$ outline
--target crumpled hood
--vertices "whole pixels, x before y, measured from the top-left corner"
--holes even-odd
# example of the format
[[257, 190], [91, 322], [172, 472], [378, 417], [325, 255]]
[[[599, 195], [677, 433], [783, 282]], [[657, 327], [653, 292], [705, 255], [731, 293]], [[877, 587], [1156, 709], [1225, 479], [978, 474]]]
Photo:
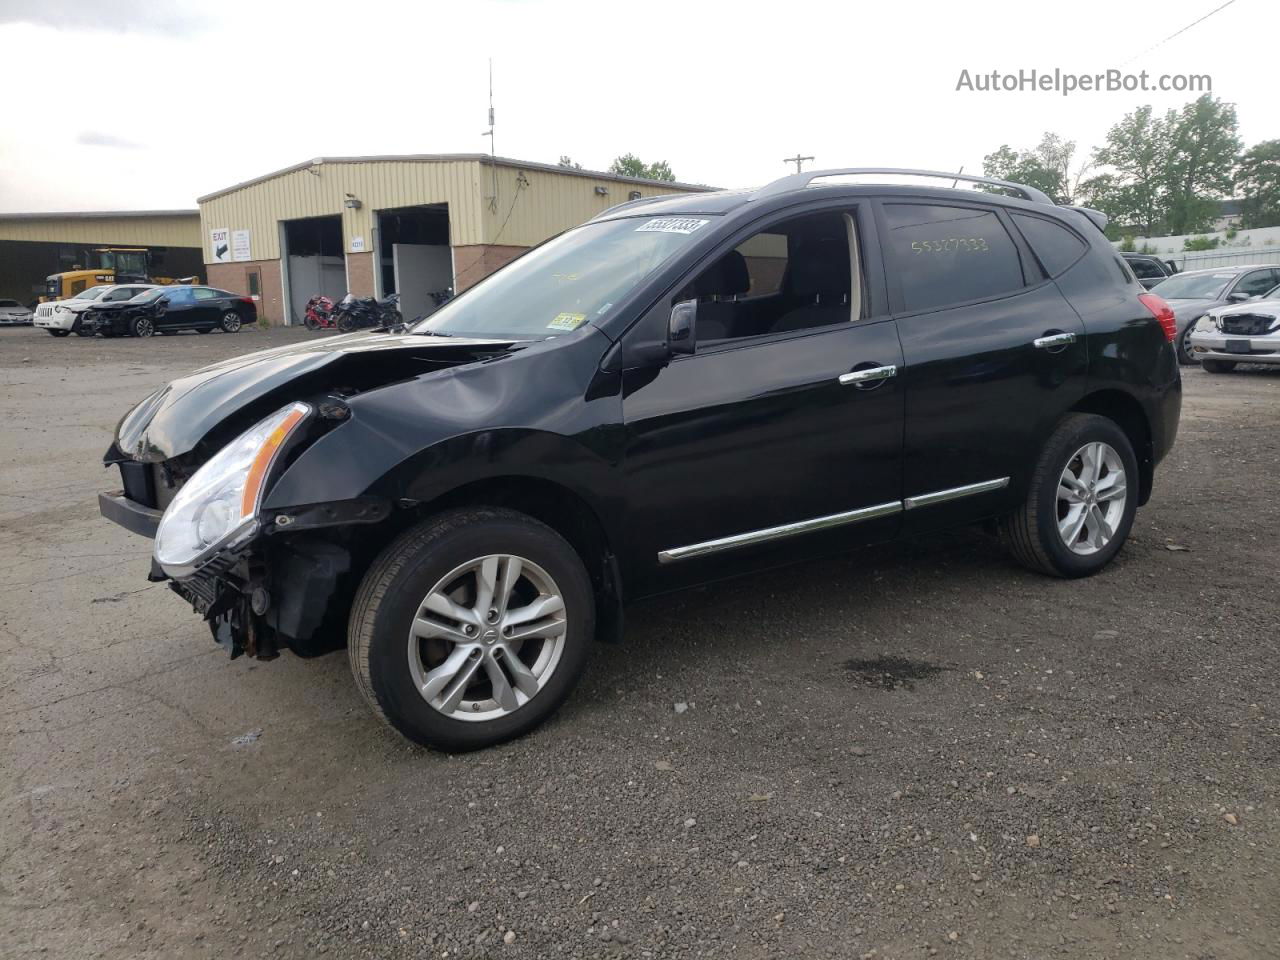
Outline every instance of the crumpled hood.
[[238, 356], [201, 369], [173, 381], [148, 396], [124, 416], [117, 427], [115, 446], [127, 459], [158, 463], [189, 452], [220, 425], [233, 420], [241, 430], [285, 403], [323, 391], [349, 389], [358, 392], [498, 354], [511, 345], [510, 340], [486, 340], [363, 331]]
[[1280, 299], [1248, 301], [1219, 308], [1212, 311], [1213, 315], [1218, 317], [1230, 315], [1249, 314], [1259, 314], [1280, 317]]

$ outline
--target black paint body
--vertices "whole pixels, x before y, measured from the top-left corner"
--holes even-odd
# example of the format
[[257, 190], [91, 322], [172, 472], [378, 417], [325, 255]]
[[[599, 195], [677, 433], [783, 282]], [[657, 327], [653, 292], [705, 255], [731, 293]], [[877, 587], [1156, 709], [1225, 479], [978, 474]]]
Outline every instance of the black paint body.
[[[182, 477], [252, 422], [290, 401], [338, 398], [342, 415], [310, 424], [313, 434], [275, 478], [264, 502], [264, 518], [301, 516], [314, 506], [374, 501], [387, 507], [378, 523], [318, 522], [292, 535], [275, 530], [253, 549], [270, 564], [287, 542], [295, 555], [310, 537], [355, 558], [331, 588], [336, 623], [370, 555], [416, 517], [446, 504], [513, 496], [524, 506], [556, 501], [549, 519], [577, 511], [565, 535], [584, 552], [599, 594], [628, 600], [872, 541], [998, 515], [1024, 500], [1035, 459], [1056, 422], [1073, 409], [1105, 413], [1120, 422], [1133, 441], [1142, 472], [1142, 502], [1150, 495], [1154, 466], [1171, 447], [1178, 426], [1181, 388], [1174, 349], [1137, 295], [1144, 292], [1098, 230], [1077, 212], [996, 196], [962, 195], [1002, 216], [1017, 210], [1056, 218], [1086, 242], [1084, 255], [1057, 277], [1048, 277], [1022, 245], [1028, 283], [1007, 296], [910, 314], [880, 255], [877, 205], [888, 199], [956, 203], [956, 191], [921, 188], [840, 186], [811, 189], [755, 200], [742, 193], [687, 196], [619, 210], [604, 217], [708, 216], [712, 224], [601, 320], [556, 338], [519, 344], [379, 332], [332, 338], [232, 360], [172, 383], [125, 417], [107, 461], [142, 461]], [[860, 321], [718, 343], [679, 357], [662, 350], [675, 294], [703, 267], [773, 220], [828, 209], [858, 212], [869, 315]], [[662, 551], [1005, 477], [1007, 486], [974, 496], [697, 558], [661, 563]], [[839, 376], [859, 368], [895, 364], [900, 374], [869, 389], [840, 384]], [[1033, 348], [1034, 339], [1063, 331], [1078, 334], [1075, 343], [1055, 351]], [[299, 624], [274, 624], [287, 643], [303, 650]]]

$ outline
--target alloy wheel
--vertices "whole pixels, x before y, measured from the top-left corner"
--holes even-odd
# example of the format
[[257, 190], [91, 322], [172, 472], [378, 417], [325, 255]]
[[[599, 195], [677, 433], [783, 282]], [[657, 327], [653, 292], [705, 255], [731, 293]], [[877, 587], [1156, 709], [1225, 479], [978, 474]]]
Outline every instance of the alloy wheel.
[[1196, 325], [1192, 322], [1184, 331], [1181, 338], [1181, 345], [1182, 351], [1187, 361], [1192, 363], [1196, 362], [1195, 354], [1192, 351], [1191, 338], [1192, 328]]
[[241, 326], [241, 320], [238, 314], [234, 311], [228, 311], [222, 315], [221, 326], [224, 331], [228, 333], [233, 333], [238, 332]]
[[153, 322], [148, 317], [139, 317], [134, 321], [133, 330], [136, 337], [149, 337], [153, 335], [155, 331]]
[[1127, 495], [1127, 483], [1123, 462], [1115, 449], [1105, 442], [1095, 441], [1084, 445], [1068, 461], [1060, 477], [1057, 494], [1057, 520], [1059, 533], [1066, 546], [1078, 555], [1087, 556], [1104, 549], [1113, 539], [1124, 514]]
[[423, 699], [439, 712], [456, 720], [485, 721], [507, 716], [529, 702], [550, 680], [563, 654], [568, 625], [562, 592], [545, 570], [528, 560], [510, 555], [491, 555], [464, 563], [443, 577], [422, 599], [408, 636], [408, 659], [413, 681]]

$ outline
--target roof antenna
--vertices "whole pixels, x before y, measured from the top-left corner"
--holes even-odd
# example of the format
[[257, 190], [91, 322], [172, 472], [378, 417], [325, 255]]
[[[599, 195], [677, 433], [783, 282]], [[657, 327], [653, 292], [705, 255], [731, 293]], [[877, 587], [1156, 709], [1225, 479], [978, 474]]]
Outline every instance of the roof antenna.
[[488, 130], [480, 135], [490, 137], [491, 168], [492, 178], [492, 193], [489, 204], [491, 211], [496, 213], [498, 208], [496, 166], [496, 140], [494, 131], [495, 123], [495, 113], [493, 103], [493, 79], [492, 58], [489, 58], [489, 96], [488, 119]]

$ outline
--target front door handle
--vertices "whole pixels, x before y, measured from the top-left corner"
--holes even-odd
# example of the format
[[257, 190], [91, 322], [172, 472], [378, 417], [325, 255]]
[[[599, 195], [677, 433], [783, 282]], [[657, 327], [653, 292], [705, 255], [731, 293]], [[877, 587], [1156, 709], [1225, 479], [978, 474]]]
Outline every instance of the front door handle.
[[1052, 349], [1058, 347], [1062, 347], [1076, 342], [1076, 334], [1071, 332], [1061, 332], [1059, 333], [1051, 333], [1033, 340], [1033, 346], [1038, 349]]
[[859, 369], [840, 375], [838, 379], [841, 385], [859, 385], [886, 380], [896, 375], [898, 369], [896, 365], [885, 365]]

